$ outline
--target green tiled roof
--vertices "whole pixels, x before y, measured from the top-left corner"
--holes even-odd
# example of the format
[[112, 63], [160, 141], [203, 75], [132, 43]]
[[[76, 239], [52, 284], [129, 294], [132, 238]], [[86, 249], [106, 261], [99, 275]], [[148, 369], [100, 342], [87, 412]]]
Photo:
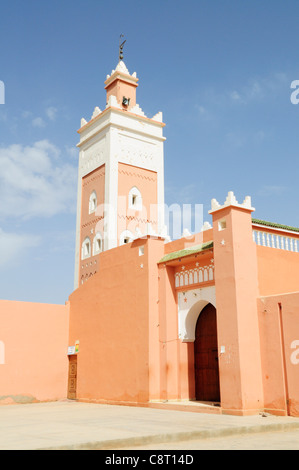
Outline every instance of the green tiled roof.
[[292, 226], [283, 225], [275, 223], [265, 221], [257, 219], [252, 219], [252, 223], [266, 226], [279, 229], [287, 230], [297, 232], [299, 232], [299, 228], [291, 227]]
[[204, 251], [213, 247], [213, 241], [211, 241], [205, 243], [187, 248], [174, 252], [167, 254], [158, 262], [161, 263], [188, 256]]

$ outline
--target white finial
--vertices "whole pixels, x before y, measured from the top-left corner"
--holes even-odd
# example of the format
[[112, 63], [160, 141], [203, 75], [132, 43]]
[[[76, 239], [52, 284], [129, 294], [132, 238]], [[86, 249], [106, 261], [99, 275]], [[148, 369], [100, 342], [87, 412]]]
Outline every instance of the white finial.
[[219, 209], [221, 207], [217, 200], [214, 197], [211, 201], [211, 210], [213, 211]]
[[206, 221], [205, 223], [204, 221], [204, 223], [201, 230], [203, 231], [211, 229], [212, 227], [210, 223]]
[[117, 66], [115, 70], [116, 71], [124, 73], [128, 75], [130, 75], [130, 74], [124, 62], [122, 61], [120, 61]]
[[237, 207], [248, 209], [252, 211], [256, 210], [251, 206], [251, 198], [250, 196], [246, 196], [242, 204], [239, 204], [233, 192], [234, 191], [229, 191], [227, 197], [223, 206], [220, 205], [216, 199], [212, 199], [211, 204], [211, 210], [208, 212], [210, 213], [225, 207], [227, 207], [231, 205]]
[[251, 198], [250, 196], [246, 196], [243, 202], [243, 206], [246, 207], [251, 208]]
[[154, 120], [159, 122], [163, 122], [162, 119], [163, 119], [162, 112], [159, 112], [155, 114], [152, 118], [152, 120]]
[[142, 109], [139, 105], [139, 104], [136, 103], [135, 106], [130, 109], [130, 112], [140, 116], [146, 117]]
[[225, 202], [224, 204], [225, 206], [230, 205], [237, 205], [238, 203], [238, 201], [237, 201], [233, 192], [234, 191], [229, 191]]
[[186, 228], [183, 230], [182, 237], [186, 238], [191, 236], [192, 235], [188, 229]]
[[94, 118], [101, 113], [101, 111], [99, 107], [95, 107], [94, 110], [92, 117], [92, 119]]
[[106, 108], [111, 107], [115, 107], [120, 108], [120, 106], [117, 100], [116, 96], [112, 95], [110, 95], [108, 101], [107, 106], [106, 104]]

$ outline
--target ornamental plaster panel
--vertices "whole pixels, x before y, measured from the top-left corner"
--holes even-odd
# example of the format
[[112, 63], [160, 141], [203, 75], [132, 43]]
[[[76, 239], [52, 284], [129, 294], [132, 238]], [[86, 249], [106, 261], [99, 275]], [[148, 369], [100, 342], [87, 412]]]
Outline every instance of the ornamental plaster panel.
[[199, 266], [199, 262], [195, 264], [197, 265], [189, 269], [185, 269], [185, 267], [179, 272], [175, 273], [175, 288], [185, 287], [196, 284], [212, 281], [214, 280], [214, 265], [212, 259], [210, 264], [205, 266]]
[[105, 163], [106, 147], [106, 139], [104, 136], [102, 139], [95, 143], [85, 150], [80, 151], [79, 166], [79, 170], [81, 177], [89, 173], [97, 168], [101, 166]]
[[118, 153], [116, 157], [120, 162], [136, 166], [155, 171], [159, 168], [159, 154], [157, 144], [148, 140], [141, 139], [131, 136], [119, 133], [118, 138], [119, 147], [118, 148]]

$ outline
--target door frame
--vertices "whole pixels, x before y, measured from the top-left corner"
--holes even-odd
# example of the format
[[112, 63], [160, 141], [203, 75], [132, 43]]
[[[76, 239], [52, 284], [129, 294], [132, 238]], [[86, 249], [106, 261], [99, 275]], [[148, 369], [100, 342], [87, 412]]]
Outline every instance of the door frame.
[[75, 354], [73, 355], [69, 355], [68, 357], [69, 361], [68, 374], [67, 398], [71, 400], [76, 400], [77, 396], [77, 380], [78, 370], [77, 355]]
[[[220, 381], [219, 358], [218, 349], [217, 314], [216, 307], [211, 303], [207, 303], [201, 310], [198, 315], [195, 327], [194, 353], [194, 375], [195, 399], [198, 401], [204, 401], [217, 403], [221, 403], [220, 385]], [[198, 326], [198, 322], [204, 317], [200, 317], [208, 306], [213, 307], [213, 316], [215, 313], [215, 319], [214, 340], [215, 344], [212, 344], [210, 348], [209, 347], [207, 351], [208, 357], [208, 364], [210, 360], [212, 361], [215, 359], [217, 362], [217, 367], [210, 370], [217, 370], [216, 384], [215, 389], [215, 394], [216, 395], [204, 398], [200, 398], [200, 394], [198, 392], [198, 383], [197, 372], [196, 347], [196, 341], [198, 341], [198, 338], [196, 338], [196, 333]]]

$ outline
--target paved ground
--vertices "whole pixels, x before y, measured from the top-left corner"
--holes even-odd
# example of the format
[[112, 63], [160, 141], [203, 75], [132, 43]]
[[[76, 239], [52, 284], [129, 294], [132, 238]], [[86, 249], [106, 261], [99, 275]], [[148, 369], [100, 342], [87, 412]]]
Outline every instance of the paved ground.
[[299, 450], [299, 431], [277, 431], [275, 432], [266, 432], [250, 434], [237, 434], [230, 436], [216, 438], [198, 439], [192, 439], [185, 441], [156, 444], [155, 445], [151, 444], [141, 446], [125, 447], [120, 450], [133, 451], [158, 451], [162, 453], [164, 449], [166, 452], [182, 450], [186, 451], [205, 450], [263, 450], [267, 451], [274, 450]]
[[[170, 449], [172, 445], [195, 445], [194, 449], [199, 448], [205, 448], [212, 441], [224, 444], [223, 438], [229, 439], [233, 438], [231, 442], [241, 439], [246, 436], [245, 443], [257, 436], [257, 432], [264, 434], [276, 432], [276, 437], [283, 432], [284, 436], [293, 436], [292, 446], [296, 444], [299, 433], [299, 418], [268, 416], [264, 417], [260, 416], [240, 417], [203, 413], [122, 406], [102, 405], [65, 401], [60, 402], [20, 405], [0, 406], [0, 450], [75, 449], [110, 449], [133, 448], [137, 446], [141, 449], [149, 448], [158, 449], [160, 445], [166, 445], [165, 449]], [[297, 434], [289, 432], [298, 430]]]

